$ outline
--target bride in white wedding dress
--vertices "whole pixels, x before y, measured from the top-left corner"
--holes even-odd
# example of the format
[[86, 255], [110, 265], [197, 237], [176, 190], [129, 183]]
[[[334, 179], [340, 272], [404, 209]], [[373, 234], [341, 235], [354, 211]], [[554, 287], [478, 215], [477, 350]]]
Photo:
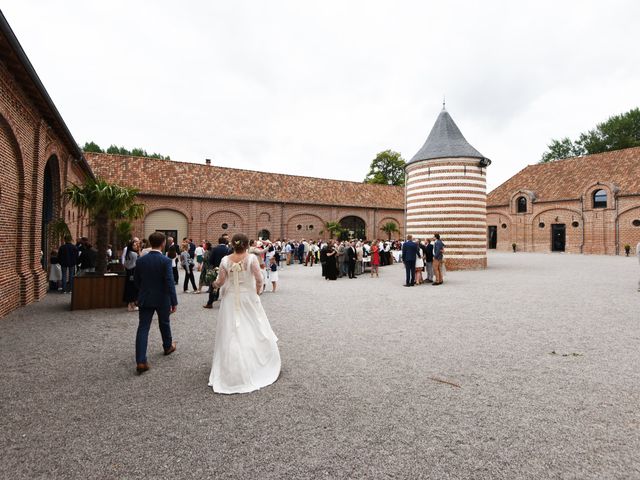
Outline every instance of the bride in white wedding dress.
[[244, 234], [235, 234], [231, 242], [234, 253], [223, 258], [214, 286], [220, 289], [221, 304], [218, 315], [212, 368], [209, 383], [215, 393], [231, 394], [252, 392], [274, 383], [280, 374], [281, 361], [277, 344], [278, 340], [271, 327], [259, 297], [262, 290], [263, 279], [257, 257], [247, 253], [249, 240]]

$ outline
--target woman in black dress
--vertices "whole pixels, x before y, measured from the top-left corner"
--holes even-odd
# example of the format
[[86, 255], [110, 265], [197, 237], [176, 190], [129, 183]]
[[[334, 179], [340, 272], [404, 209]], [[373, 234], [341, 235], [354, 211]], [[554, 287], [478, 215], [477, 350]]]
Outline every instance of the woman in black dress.
[[320, 253], [320, 262], [322, 269], [322, 275], [325, 279], [326, 277], [326, 271], [327, 255], [326, 255], [328, 247], [329, 246], [325, 245], [321, 248]]
[[337, 253], [334, 247], [333, 241], [331, 239], [327, 248], [326, 255], [326, 260], [327, 260], [325, 268], [326, 279], [331, 280], [337, 280], [338, 270], [336, 261]]

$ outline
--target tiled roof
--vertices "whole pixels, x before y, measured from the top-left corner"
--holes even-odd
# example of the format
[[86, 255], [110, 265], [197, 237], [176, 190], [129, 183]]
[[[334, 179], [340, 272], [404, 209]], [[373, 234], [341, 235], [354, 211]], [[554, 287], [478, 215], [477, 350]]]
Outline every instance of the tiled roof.
[[224, 199], [229, 199], [309, 204], [336, 205], [398, 209], [404, 209], [404, 187], [367, 184], [358, 182], [342, 181], [220, 167], [200, 164], [148, 158], [85, 152], [85, 156], [96, 176], [121, 185], [138, 188], [142, 193], [160, 195]]
[[460, 157], [485, 159], [486, 158], [472, 146], [466, 140], [448, 112], [443, 108], [437, 118], [427, 139], [422, 147], [412, 158], [408, 163], [418, 162], [418, 161], [442, 158], [456, 158]]
[[619, 195], [632, 194], [640, 194], [640, 147], [566, 159], [528, 166], [488, 194], [487, 206], [495, 206], [508, 204], [513, 193], [521, 189], [534, 192], [537, 202], [570, 199], [579, 199], [586, 189], [591, 185], [597, 182], [611, 182], [620, 188]]

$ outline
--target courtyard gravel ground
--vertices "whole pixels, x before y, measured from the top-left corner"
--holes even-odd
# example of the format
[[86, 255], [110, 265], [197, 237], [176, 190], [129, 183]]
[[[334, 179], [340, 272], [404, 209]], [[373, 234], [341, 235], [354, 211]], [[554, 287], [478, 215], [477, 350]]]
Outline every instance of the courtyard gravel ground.
[[[179, 347], [176, 354], [164, 358], [155, 321], [150, 340], [150, 372], [136, 377], [133, 356], [136, 315], [116, 310], [69, 312], [69, 296], [53, 294], [0, 320], [0, 478], [275, 478], [640, 479], [640, 293], [636, 291], [640, 269], [636, 258], [568, 255], [493, 253], [487, 271], [449, 273], [442, 287], [402, 288], [403, 272], [401, 265], [381, 268], [381, 277], [327, 282], [320, 278], [320, 267], [290, 266], [281, 272], [280, 291], [261, 297], [279, 341], [284, 369], [277, 383], [251, 395], [217, 396], [207, 387], [217, 310], [202, 309], [206, 296], [179, 294], [180, 307], [171, 324]], [[456, 383], [459, 388], [433, 379]]]

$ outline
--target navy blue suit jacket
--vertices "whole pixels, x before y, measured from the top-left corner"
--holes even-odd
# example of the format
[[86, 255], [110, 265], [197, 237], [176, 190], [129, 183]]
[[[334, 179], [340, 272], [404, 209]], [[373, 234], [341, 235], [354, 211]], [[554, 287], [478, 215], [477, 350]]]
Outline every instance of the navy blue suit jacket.
[[228, 246], [223, 244], [219, 244], [210, 251], [209, 263], [211, 267], [215, 268], [219, 267], [223, 258], [231, 253], [231, 251]]
[[135, 283], [139, 290], [138, 299], [138, 303], [140, 307], [151, 308], [167, 308], [178, 304], [172, 268], [172, 260], [157, 251], [152, 251], [137, 259], [134, 279]]
[[417, 243], [413, 241], [405, 241], [402, 247], [402, 260], [411, 262], [416, 261], [418, 249]]

